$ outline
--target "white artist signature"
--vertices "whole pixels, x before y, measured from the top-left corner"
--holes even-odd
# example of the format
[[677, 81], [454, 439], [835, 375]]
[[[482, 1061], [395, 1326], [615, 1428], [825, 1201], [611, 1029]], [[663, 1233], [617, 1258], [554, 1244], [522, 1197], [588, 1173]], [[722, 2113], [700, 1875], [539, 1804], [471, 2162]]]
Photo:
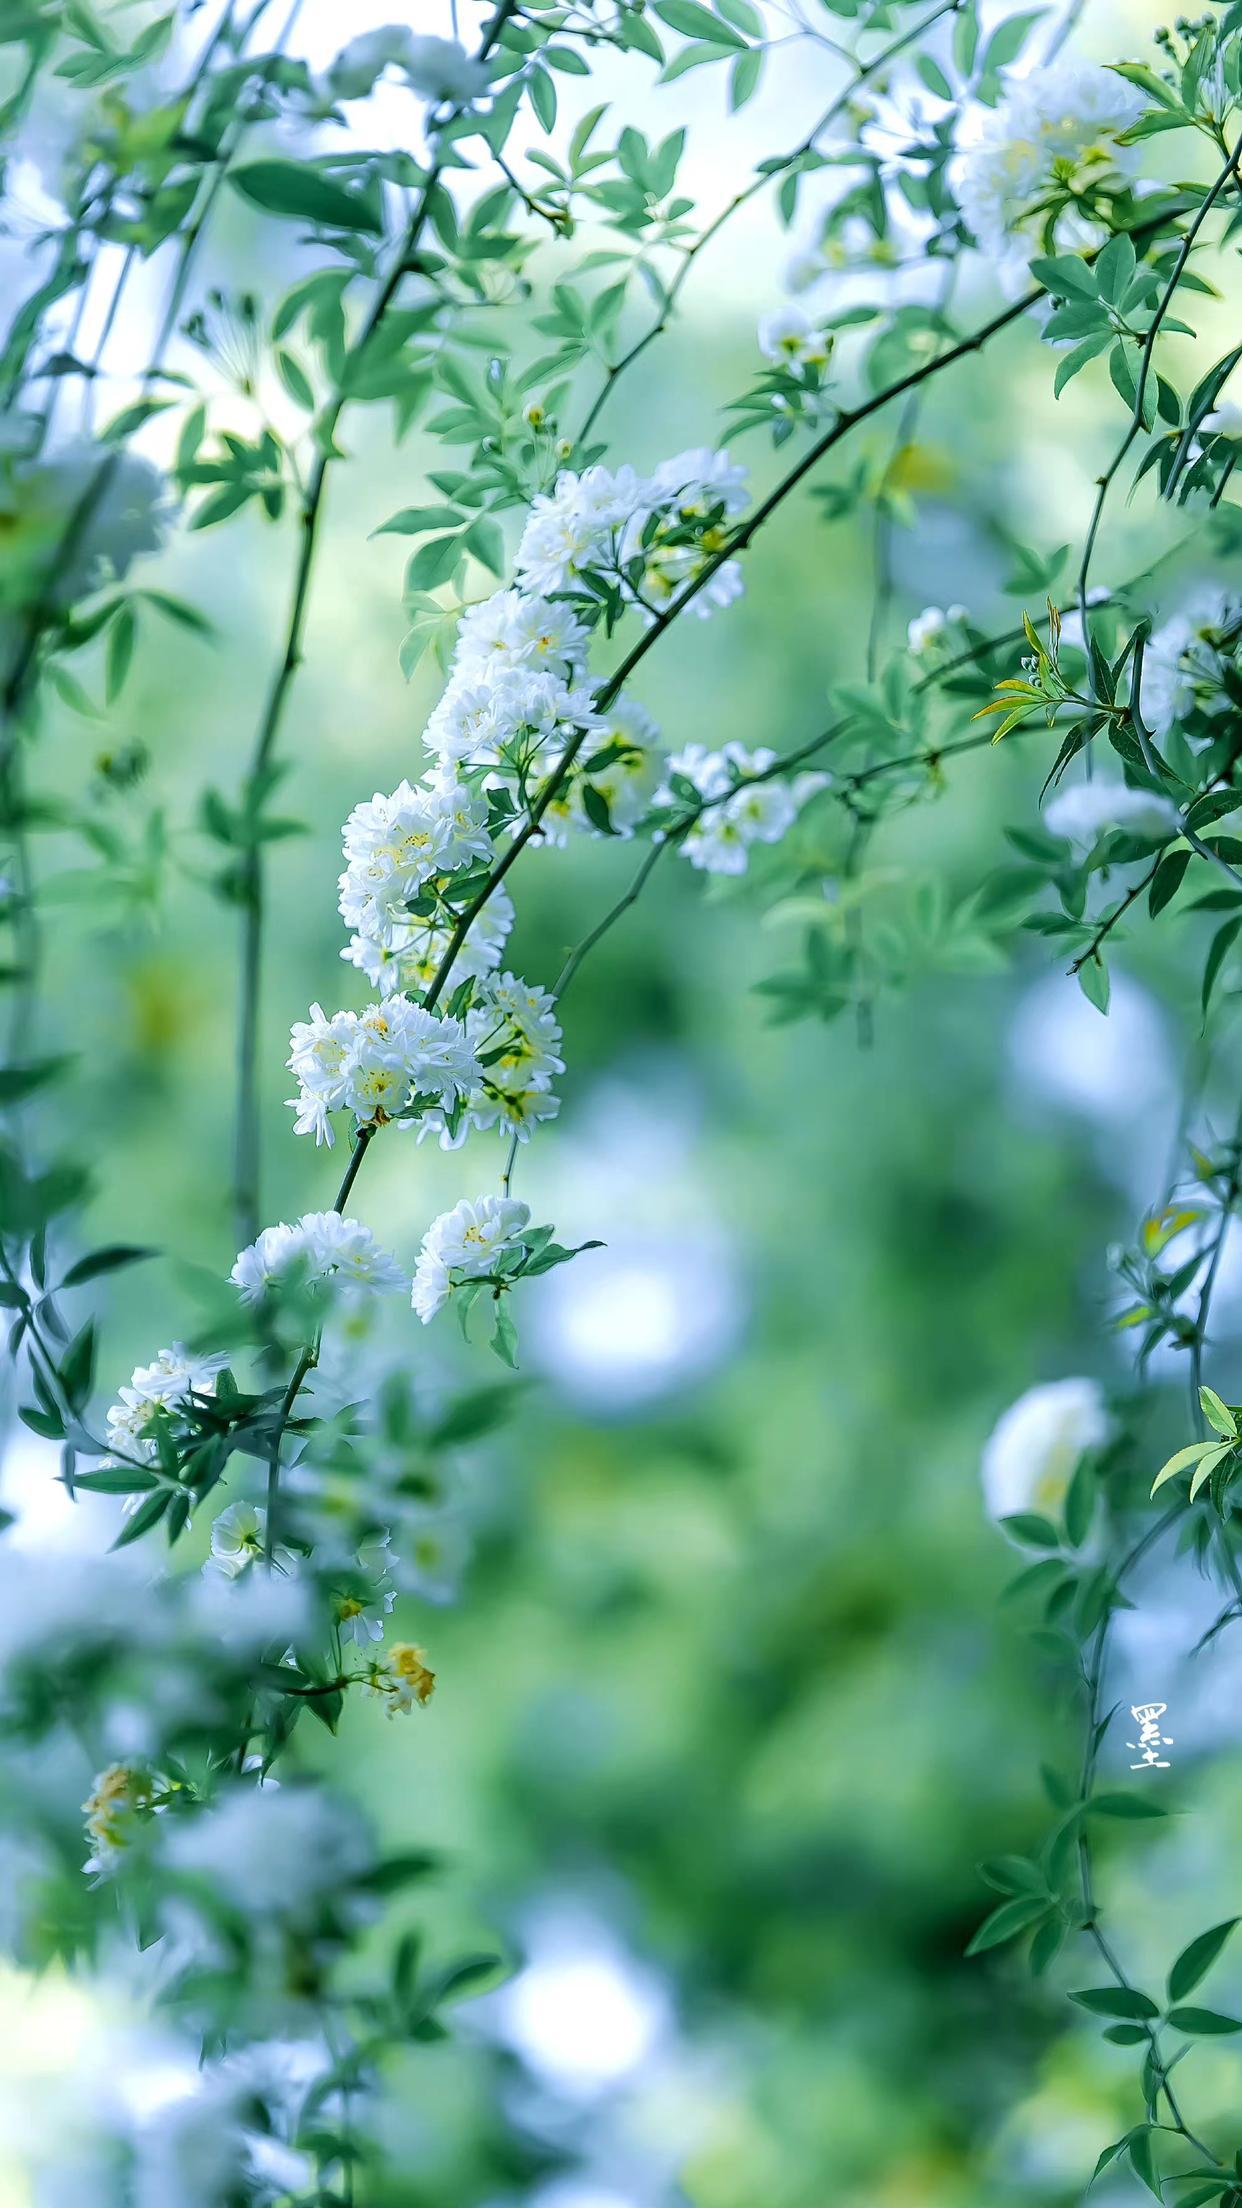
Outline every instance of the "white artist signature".
[[1126, 1745], [1141, 1751], [1140, 1760], [1129, 1767], [1133, 1770], [1151, 1767], [1165, 1769], [1171, 1768], [1169, 1760], [1161, 1756], [1159, 1751], [1164, 1746], [1172, 1745], [1172, 1737], [1160, 1732], [1160, 1721], [1168, 1707], [1162, 1701], [1147, 1704], [1131, 1706], [1131, 1714], [1139, 1729], [1139, 1738], [1134, 1741], [1128, 1741]]

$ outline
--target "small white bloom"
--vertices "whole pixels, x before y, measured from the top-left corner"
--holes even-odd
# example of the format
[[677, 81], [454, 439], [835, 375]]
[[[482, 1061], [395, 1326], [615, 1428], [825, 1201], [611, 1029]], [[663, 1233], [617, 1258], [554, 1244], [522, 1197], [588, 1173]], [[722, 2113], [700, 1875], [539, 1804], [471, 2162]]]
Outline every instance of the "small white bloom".
[[1113, 1429], [1101, 1386], [1091, 1378], [1070, 1378], [1027, 1390], [999, 1419], [985, 1447], [981, 1466], [986, 1510], [995, 1521], [1026, 1511], [1057, 1519], [1079, 1459], [1087, 1450], [1101, 1447]]
[[487, 1194], [474, 1201], [463, 1199], [450, 1211], [439, 1216], [427, 1231], [415, 1270], [412, 1304], [425, 1325], [442, 1308], [457, 1281], [486, 1277], [494, 1271], [499, 1259], [521, 1245], [522, 1230], [530, 1223], [529, 1206], [514, 1199]]
[[571, 588], [588, 568], [613, 566], [617, 534], [643, 504], [644, 487], [631, 467], [623, 467], [614, 473], [596, 465], [580, 475], [562, 470], [551, 494], [542, 494], [534, 499], [514, 564], [520, 581], [531, 591], [548, 596]]
[[[1040, 250], [1043, 216], [1041, 204], [1052, 184], [1081, 188], [1112, 172], [1131, 173], [1137, 164], [1136, 150], [1118, 145], [1119, 137], [1145, 109], [1144, 95], [1108, 69], [1059, 60], [1023, 78], [1009, 77], [1005, 97], [993, 111], [969, 110], [966, 127], [977, 132], [974, 143], [964, 143], [955, 167], [955, 187], [960, 207], [982, 251], [999, 263]], [[1063, 248], [1080, 241], [1070, 232], [1054, 241]]]
[[1242, 598], [1219, 587], [1209, 586], [1193, 594], [1184, 606], [1151, 634], [1144, 662], [1143, 707], [1148, 722], [1157, 737], [1163, 737], [1197, 705], [1210, 714], [1220, 712], [1228, 702], [1223, 689], [1224, 669], [1235, 661], [1242, 621]]
[[958, 624], [967, 618], [967, 609], [960, 605], [953, 605], [946, 610], [936, 607], [928, 607], [910, 621], [907, 632], [908, 647], [913, 652], [920, 655], [942, 642], [950, 626]]
[[461, 1022], [393, 995], [359, 1013], [341, 1012], [329, 1018], [318, 1005], [311, 1006], [311, 1019], [292, 1028], [289, 1066], [300, 1082], [300, 1096], [291, 1100], [297, 1133], [315, 1132], [317, 1141], [333, 1142], [330, 1114], [339, 1109], [352, 1110], [360, 1126], [398, 1118], [428, 1099], [447, 1108], [478, 1079], [480, 1070]]
[[342, 1640], [351, 1639], [360, 1649], [384, 1638], [384, 1618], [393, 1610], [396, 1598], [396, 1584], [392, 1574], [399, 1560], [390, 1554], [390, 1535], [386, 1532], [360, 1544], [349, 1584], [334, 1595], [333, 1608]]
[[266, 1514], [260, 1507], [239, 1501], [229, 1506], [216, 1517], [211, 1530], [211, 1567], [226, 1579], [234, 1579], [252, 1563], [263, 1558], [266, 1538]]
[[[453, 932], [448, 926], [436, 927], [422, 921], [388, 929], [385, 942], [356, 933], [340, 957], [359, 968], [384, 997], [396, 992], [424, 992], [431, 985], [448, 950]], [[481, 978], [499, 966], [515, 916], [513, 904], [503, 887], [497, 889], [474, 919], [445, 979], [449, 995], [465, 978]]]
[[570, 604], [507, 589], [466, 610], [459, 626], [454, 669], [486, 683], [520, 669], [535, 671], [550, 670], [576, 681], [585, 669], [591, 633]]
[[1177, 828], [1179, 817], [1177, 807], [1169, 798], [1117, 782], [1095, 779], [1062, 788], [1044, 809], [1044, 823], [1050, 833], [1089, 849], [1106, 832], [1117, 828], [1138, 837], [1168, 836]]
[[470, 58], [458, 41], [415, 34], [407, 25], [382, 25], [349, 41], [327, 73], [326, 88], [330, 99], [346, 101], [367, 97], [382, 74], [391, 66], [406, 78], [412, 90], [436, 104], [468, 105], [486, 91], [489, 79], [486, 67]]
[[1218, 398], [1215, 407], [1202, 418], [1199, 428], [1202, 433], [1220, 435], [1234, 439], [1242, 438], [1242, 401], [1222, 396]]
[[566, 803], [566, 815], [576, 827], [594, 833], [599, 833], [586, 810], [583, 795], [584, 784], [589, 783], [605, 801], [614, 833], [628, 838], [652, 800], [659, 772], [659, 731], [653, 719], [635, 700], [619, 699], [605, 713], [591, 756], [612, 751], [615, 756], [574, 777]]
[[748, 503], [748, 472], [745, 465], [731, 462], [726, 451], [706, 447], [691, 448], [658, 464], [650, 480], [651, 504], [669, 507], [679, 520], [704, 519], [709, 513], [722, 506], [726, 518], [735, 518]]
[[182, 1344], [176, 1343], [160, 1353], [151, 1365], [136, 1368], [128, 1385], [120, 1389], [118, 1399], [105, 1415], [108, 1444], [123, 1457], [154, 1461], [159, 1454], [153, 1430], [159, 1413], [173, 1414], [189, 1405], [192, 1395], [214, 1395], [217, 1377], [228, 1361], [226, 1355], [200, 1356], [192, 1353]]
[[192, 1817], [166, 1820], [163, 1847], [173, 1869], [209, 1879], [255, 1922], [300, 1923], [313, 1918], [325, 1904], [335, 1907], [373, 1864], [374, 1854], [365, 1826], [352, 1806], [309, 1782], [295, 1781], [285, 1784], [231, 1785]]
[[758, 346], [765, 358], [779, 365], [824, 365], [830, 355], [828, 339], [803, 309], [788, 304], [763, 316], [758, 325]]

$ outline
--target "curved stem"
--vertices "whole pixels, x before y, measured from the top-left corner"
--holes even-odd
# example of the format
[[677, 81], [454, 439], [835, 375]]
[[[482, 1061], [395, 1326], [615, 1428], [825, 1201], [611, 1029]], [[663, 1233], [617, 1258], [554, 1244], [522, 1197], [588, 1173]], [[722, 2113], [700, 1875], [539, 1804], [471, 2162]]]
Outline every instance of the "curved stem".
[[1089, 673], [1091, 664], [1088, 595], [1089, 569], [1110, 488], [1144, 424], [1145, 401], [1155, 343], [1204, 222], [1231, 179], [1235, 177], [1242, 157], [1242, 141], [1240, 137], [1188, 226], [1144, 342], [1130, 422], [1098, 486], [1077, 579], [1077, 598]]
[[[261, 713], [243, 790], [242, 813], [253, 815], [270, 769], [291, 684], [300, 664], [327, 481], [335, 449], [335, 431], [348, 403], [350, 375], [392, 306], [426, 226], [445, 168], [444, 158], [436, 155], [432, 161], [390, 267], [348, 352], [344, 373], [319, 420], [319, 447], [299, 509], [300, 542], [282, 653]], [[243, 909], [243, 942], [237, 1040], [237, 1106], [234, 1144], [233, 1205], [239, 1245], [250, 1243], [258, 1233], [260, 1205], [260, 1127], [257, 1082], [257, 1041], [263, 953], [263, 863], [260, 844], [253, 842], [247, 848], [241, 865], [240, 898]], [[498, 0], [475, 58], [486, 60], [519, 0]]]
[[860, 85], [868, 81], [943, 16], [957, 12], [964, 0], [939, 0], [935, 8], [860, 66], [801, 141], [782, 158], [771, 163], [739, 190], [688, 249], [654, 322], [608, 371], [578, 433], [578, 444], [586, 442], [620, 379], [666, 329], [695, 261], [734, 216], [769, 184], [792, 169], [812, 151], [819, 136], [846, 110]]

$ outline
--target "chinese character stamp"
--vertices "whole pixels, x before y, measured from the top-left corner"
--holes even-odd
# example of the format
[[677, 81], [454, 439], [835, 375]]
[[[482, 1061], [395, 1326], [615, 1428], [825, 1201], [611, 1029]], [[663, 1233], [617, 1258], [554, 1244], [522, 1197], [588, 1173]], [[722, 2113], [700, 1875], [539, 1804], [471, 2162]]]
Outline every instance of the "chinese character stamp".
[[1127, 1742], [1127, 1746], [1141, 1751], [1139, 1761], [1129, 1766], [1133, 1770], [1144, 1768], [1171, 1768], [1170, 1761], [1159, 1754], [1161, 1747], [1173, 1744], [1172, 1737], [1161, 1732], [1160, 1721], [1168, 1707], [1162, 1701], [1147, 1704], [1131, 1706], [1131, 1714], [1139, 1730], [1138, 1740]]

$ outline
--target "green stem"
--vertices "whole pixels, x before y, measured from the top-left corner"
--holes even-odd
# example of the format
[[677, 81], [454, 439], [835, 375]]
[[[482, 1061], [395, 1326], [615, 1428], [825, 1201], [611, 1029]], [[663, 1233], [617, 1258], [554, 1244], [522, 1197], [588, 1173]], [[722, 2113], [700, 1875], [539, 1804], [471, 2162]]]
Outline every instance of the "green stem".
[[[261, 714], [243, 791], [242, 812], [253, 813], [273, 758], [290, 689], [301, 658], [328, 476], [335, 449], [335, 431], [348, 402], [350, 374], [391, 308], [421, 238], [444, 172], [444, 158], [436, 155], [432, 161], [392, 263], [349, 350], [343, 375], [320, 419], [318, 452], [303, 496], [299, 517], [300, 543], [282, 653]], [[237, 1101], [234, 1145], [233, 1206], [239, 1247], [255, 1240], [260, 1224], [260, 1123], [257, 1074], [257, 1042], [263, 971], [263, 864], [260, 844], [249, 845], [241, 866], [240, 899], [243, 910], [243, 940], [237, 1038]], [[519, 0], [498, 0], [480, 43], [477, 59], [486, 60]]]

